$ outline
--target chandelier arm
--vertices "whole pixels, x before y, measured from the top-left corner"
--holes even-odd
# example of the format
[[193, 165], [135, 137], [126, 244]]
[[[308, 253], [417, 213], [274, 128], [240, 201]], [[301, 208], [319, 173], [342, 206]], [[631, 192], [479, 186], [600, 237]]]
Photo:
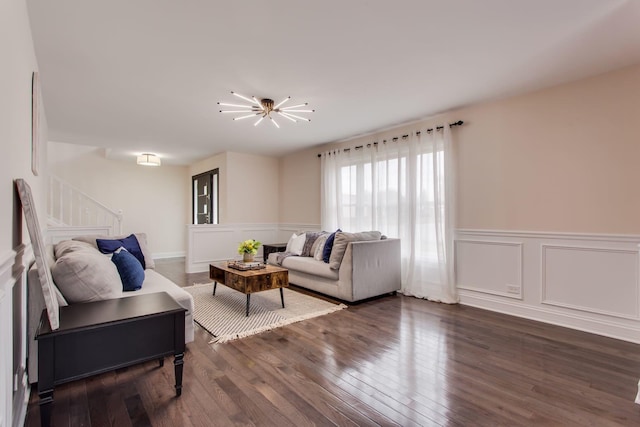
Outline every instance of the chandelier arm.
[[274, 125], [278, 128], [280, 128], [280, 127], [274, 119], [270, 116], [269, 117], [270, 119]]
[[254, 126], [256, 126], [264, 119], [264, 115], [258, 119], [254, 124]]
[[283, 117], [287, 118], [289, 120], [297, 123], [297, 119], [296, 121], [294, 118], [290, 117], [287, 115], [279, 111], [277, 113]]
[[303, 107], [308, 105], [308, 103], [304, 103], [302, 104], [294, 105], [292, 106], [284, 107], [280, 110], [287, 110], [295, 108]]
[[252, 117], [254, 117], [260, 114], [261, 113], [255, 113], [251, 114], [243, 116], [233, 118], [233, 120], [240, 120]]
[[277, 110], [278, 108], [292, 98], [289, 96], [282, 101], [273, 107], [274, 110]]
[[231, 107], [246, 108], [255, 108], [255, 106], [251, 105], [244, 105], [236, 104], [224, 103], [218, 102], [217, 104], [221, 106]]
[[280, 110], [283, 112], [288, 113], [292, 112], [303, 113], [311, 113], [315, 111], [316, 110]]
[[[249, 98], [237, 93], [232, 91], [231, 93], [234, 95], [251, 103], [251, 104], [255, 103], [255, 101]], [[258, 105], [260, 105], [259, 102]]]
[[284, 114], [291, 117], [301, 120], [307, 121], [310, 122], [311, 120], [307, 118], [299, 116], [292, 114], [286, 113], [282, 113]]

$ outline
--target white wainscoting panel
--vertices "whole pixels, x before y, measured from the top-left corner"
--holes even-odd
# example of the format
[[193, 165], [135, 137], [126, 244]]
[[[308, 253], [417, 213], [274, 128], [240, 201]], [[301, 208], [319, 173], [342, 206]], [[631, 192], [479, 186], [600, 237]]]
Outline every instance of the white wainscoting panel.
[[0, 257], [0, 423], [0, 427], [9, 426], [21, 426], [24, 422], [29, 395], [28, 381], [26, 376], [27, 334], [26, 291], [26, 270], [33, 260], [33, 253], [30, 245], [21, 245], [15, 250], [9, 251]]
[[[187, 230], [188, 238], [186, 261], [186, 273], [192, 273], [208, 271], [210, 262], [234, 259], [240, 259], [237, 249], [240, 242], [249, 239], [256, 239], [263, 243], [286, 243], [293, 232], [319, 230], [320, 225], [314, 224], [226, 224], [224, 225], [189, 225]], [[256, 256], [258, 260], [262, 260], [262, 247]]]
[[542, 244], [542, 286], [541, 302], [546, 304], [620, 317], [639, 319], [638, 251], [580, 246], [563, 246]]
[[[640, 235], [618, 235], [487, 230], [456, 230], [456, 273], [461, 303], [633, 342], [640, 343]], [[506, 287], [520, 278], [521, 295], [513, 293], [517, 287]]]
[[12, 316], [12, 300], [11, 295], [14, 281], [12, 273], [12, 268], [14, 264], [16, 253], [14, 250], [3, 254], [0, 260], [0, 344], [0, 384], [0, 426], [4, 427], [12, 425], [12, 419], [13, 411], [12, 407], [13, 385], [12, 373], [13, 357], [12, 350], [13, 336], [12, 325], [13, 321]]
[[90, 235], [111, 235], [112, 229], [110, 226], [54, 226], [56, 227], [49, 226], [46, 231], [46, 240], [47, 244], [56, 244], [63, 240], [68, 240], [74, 237]]
[[522, 243], [512, 242], [469, 240], [455, 240], [455, 256], [458, 288], [518, 299], [522, 299], [522, 260], [523, 254]]
[[[208, 271], [210, 262], [234, 259], [240, 259], [237, 249], [241, 241], [249, 239], [255, 239], [265, 243], [275, 242], [277, 237], [278, 224], [227, 224], [223, 225], [188, 225], [188, 238], [186, 262], [186, 273], [192, 273]], [[255, 257], [262, 260], [262, 247]]]

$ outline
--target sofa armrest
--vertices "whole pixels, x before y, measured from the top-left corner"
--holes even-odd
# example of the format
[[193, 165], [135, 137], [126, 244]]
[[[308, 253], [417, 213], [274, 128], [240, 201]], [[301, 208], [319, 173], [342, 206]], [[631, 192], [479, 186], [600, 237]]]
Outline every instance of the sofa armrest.
[[356, 301], [396, 291], [401, 288], [401, 239], [384, 239], [386, 240], [350, 242], [351, 255], [352, 301]]

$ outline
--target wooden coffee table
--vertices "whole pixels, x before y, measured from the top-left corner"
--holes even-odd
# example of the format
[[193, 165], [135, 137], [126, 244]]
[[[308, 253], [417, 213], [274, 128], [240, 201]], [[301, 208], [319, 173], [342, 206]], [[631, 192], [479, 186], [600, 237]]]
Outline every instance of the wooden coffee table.
[[265, 269], [243, 271], [234, 269], [227, 266], [227, 262], [210, 263], [210, 278], [214, 281], [213, 294], [215, 297], [216, 288], [218, 283], [222, 284], [235, 290], [246, 294], [246, 316], [249, 316], [250, 298], [252, 293], [279, 288], [283, 309], [285, 306], [283, 292], [283, 288], [289, 286], [288, 277], [288, 269], [267, 264]]

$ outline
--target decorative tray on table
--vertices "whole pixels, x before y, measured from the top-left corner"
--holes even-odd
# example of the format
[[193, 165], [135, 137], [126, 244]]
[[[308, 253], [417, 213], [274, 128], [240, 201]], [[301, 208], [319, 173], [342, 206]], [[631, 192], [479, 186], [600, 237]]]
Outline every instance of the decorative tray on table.
[[251, 262], [233, 261], [229, 261], [227, 264], [228, 267], [234, 269], [243, 271], [265, 269], [266, 265], [260, 262]]

